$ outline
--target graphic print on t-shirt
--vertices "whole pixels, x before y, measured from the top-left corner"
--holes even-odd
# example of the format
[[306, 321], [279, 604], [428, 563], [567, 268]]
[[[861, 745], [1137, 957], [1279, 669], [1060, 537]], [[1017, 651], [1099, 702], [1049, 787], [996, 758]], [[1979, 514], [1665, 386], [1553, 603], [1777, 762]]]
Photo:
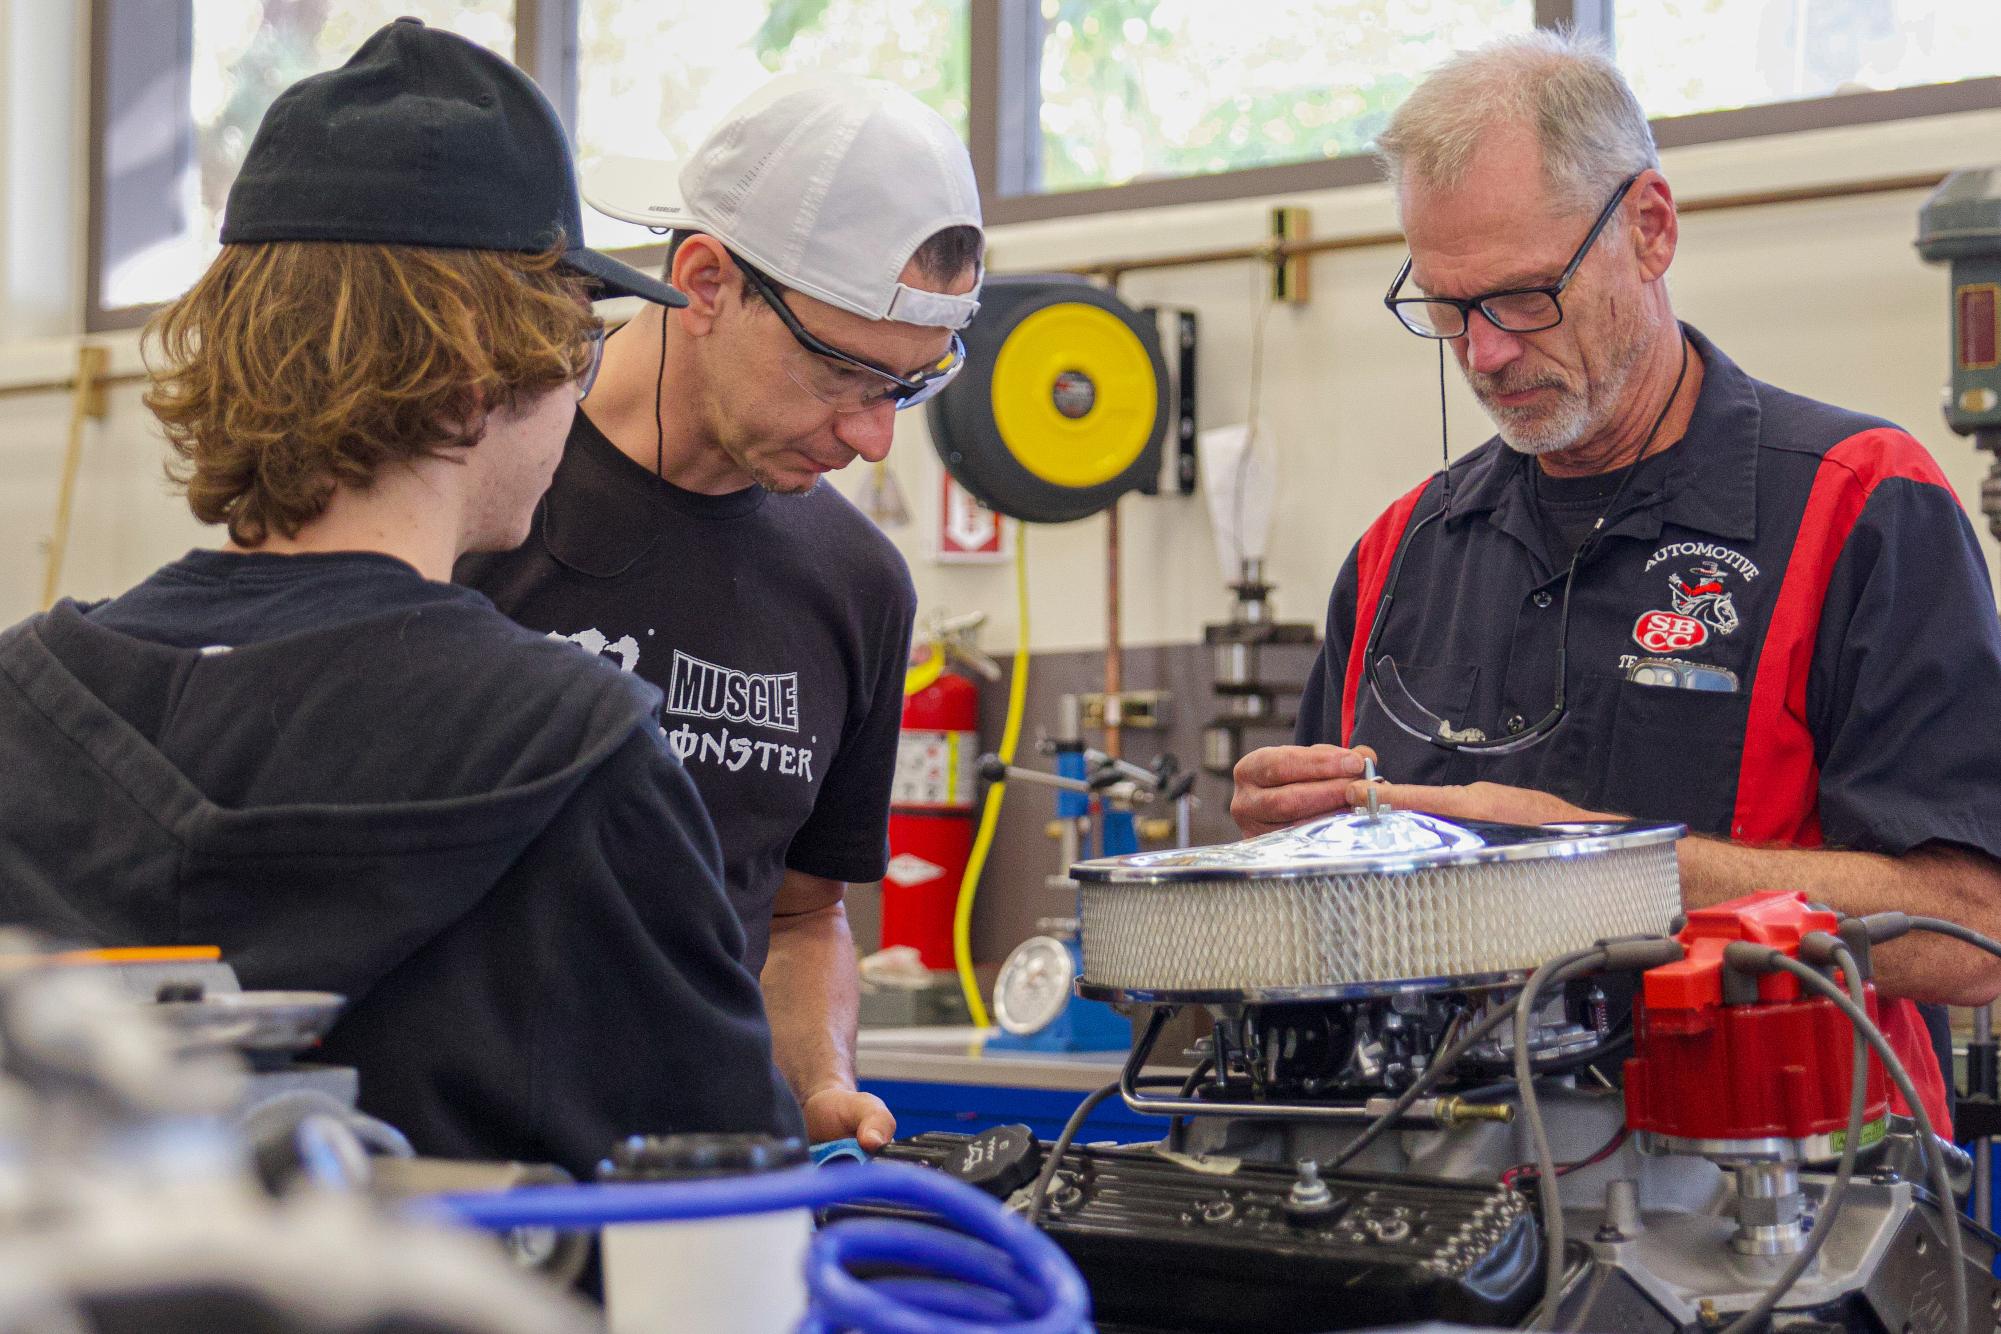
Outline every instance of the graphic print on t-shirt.
[[575, 644], [594, 656], [608, 656], [617, 660], [623, 671], [630, 673], [636, 670], [640, 654], [636, 641], [629, 634], [611, 642], [601, 631], [590, 629], [568, 635], [553, 631], [548, 633], [548, 638]]
[[778, 728], [795, 733], [798, 729], [798, 673], [754, 674], [708, 662], [676, 649], [664, 708], [667, 713]]
[[[800, 729], [800, 688], [798, 672], [760, 673], [713, 663], [675, 648], [662, 704], [661, 730], [677, 757], [687, 766], [714, 765], [735, 774], [751, 767], [813, 783], [815, 754], [811, 746], [761, 739], [744, 729], [777, 730], [797, 735]], [[636, 639], [629, 634], [614, 640], [595, 627], [567, 635], [552, 630], [547, 637], [575, 644], [591, 654], [612, 657], [626, 672], [636, 672], [642, 655]], [[683, 720], [669, 729], [670, 718]]]

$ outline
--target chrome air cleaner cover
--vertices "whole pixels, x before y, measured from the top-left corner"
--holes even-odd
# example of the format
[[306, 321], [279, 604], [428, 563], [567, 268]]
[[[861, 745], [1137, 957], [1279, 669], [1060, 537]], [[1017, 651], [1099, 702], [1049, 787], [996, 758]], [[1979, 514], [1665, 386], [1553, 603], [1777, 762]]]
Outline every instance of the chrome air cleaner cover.
[[1681, 907], [1675, 842], [1686, 830], [1680, 825], [1619, 822], [1525, 826], [1449, 820], [1387, 809], [1342, 812], [1237, 843], [1085, 861], [1071, 868], [1079, 884], [1083, 973], [1077, 988], [1086, 997], [1166, 1003], [1258, 1003], [1351, 998], [1414, 990], [1453, 989], [1517, 981], [1551, 956], [1611, 937], [1664, 932]]

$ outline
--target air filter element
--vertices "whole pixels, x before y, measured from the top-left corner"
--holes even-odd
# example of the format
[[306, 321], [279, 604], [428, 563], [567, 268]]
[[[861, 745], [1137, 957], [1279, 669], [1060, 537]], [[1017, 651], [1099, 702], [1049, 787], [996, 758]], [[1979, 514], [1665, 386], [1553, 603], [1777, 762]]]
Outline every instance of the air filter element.
[[1172, 1003], [1247, 1003], [1350, 998], [1414, 990], [1445, 990], [1517, 981], [1548, 958], [1613, 936], [1665, 932], [1681, 906], [1675, 842], [1686, 831], [1681, 825], [1605, 823], [1521, 827], [1386, 810], [1344, 812], [1239, 843], [1093, 860], [1071, 868], [1080, 888], [1082, 994], [1096, 998]]
[[968, 351], [965, 369], [926, 408], [934, 445], [949, 473], [981, 503], [998, 512], [1027, 522], [1058, 523], [1093, 515], [1158, 473], [1160, 447], [1169, 417], [1166, 369], [1156, 324], [1101, 288], [1073, 276], [1007, 275], [989, 278], [982, 289], [980, 313], [962, 334]]

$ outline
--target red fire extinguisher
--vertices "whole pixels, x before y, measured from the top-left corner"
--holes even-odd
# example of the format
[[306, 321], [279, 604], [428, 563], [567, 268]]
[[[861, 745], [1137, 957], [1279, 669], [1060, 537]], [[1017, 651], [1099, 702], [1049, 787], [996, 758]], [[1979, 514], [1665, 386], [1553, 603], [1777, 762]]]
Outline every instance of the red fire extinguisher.
[[954, 967], [952, 941], [954, 909], [974, 841], [979, 692], [975, 682], [947, 665], [948, 655], [979, 670], [991, 662], [960, 641], [978, 622], [972, 624], [933, 631], [926, 654], [907, 673], [889, 826], [889, 862], [882, 890], [881, 921], [883, 946], [915, 946], [926, 968], [945, 970]]

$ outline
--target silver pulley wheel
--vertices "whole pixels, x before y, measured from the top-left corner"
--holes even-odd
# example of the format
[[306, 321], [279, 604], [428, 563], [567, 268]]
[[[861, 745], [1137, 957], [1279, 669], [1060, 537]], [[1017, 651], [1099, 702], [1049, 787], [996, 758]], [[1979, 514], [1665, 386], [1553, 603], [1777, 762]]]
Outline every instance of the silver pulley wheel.
[[1047, 936], [1031, 936], [1012, 951], [997, 976], [994, 995], [995, 1020], [1003, 1031], [1014, 1036], [1029, 1036], [1049, 1026], [1060, 1016], [1072, 993], [1075, 976], [1074, 958], [1063, 941]]

